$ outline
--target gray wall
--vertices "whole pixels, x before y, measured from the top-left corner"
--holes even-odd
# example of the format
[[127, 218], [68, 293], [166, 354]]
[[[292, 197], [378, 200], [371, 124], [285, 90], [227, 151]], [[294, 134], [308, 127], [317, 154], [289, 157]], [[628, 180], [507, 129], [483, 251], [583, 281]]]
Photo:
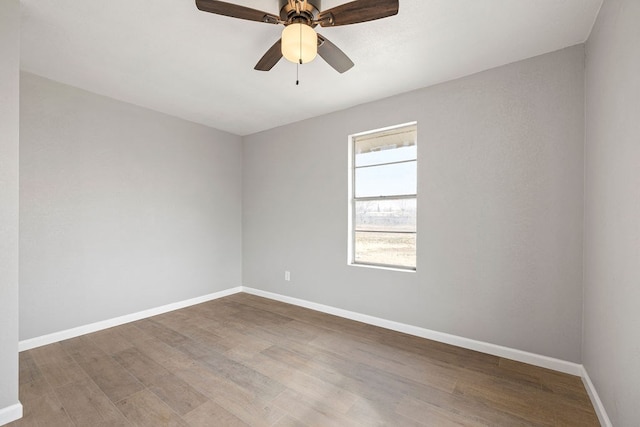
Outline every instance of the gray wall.
[[[243, 163], [243, 283], [247, 286], [422, 327], [580, 363], [582, 303], [583, 164], [584, 146], [584, 46], [577, 46], [443, 84], [245, 137]], [[418, 124], [419, 198], [417, 273], [411, 273], [347, 266], [347, 138], [350, 134], [416, 120]], [[291, 270], [291, 282], [284, 282], [284, 270]]]
[[195, 297], [241, 285], [241, 173], [242, 149], [240, 137], [83, 91], [23, 72], [21, 81], [20, 216], [20, 339], [26, 339]]
[[0, 5], [0, 411], [18, 403], [18, 165], [19, 117], [19, 68], [20, 12], [18, 0], [1, 0]]
[[640, 299], [640, 24], [640, 3], [636, 0], [606, 0], [587, 44], [587, 69], [585, 246], [584, 273], [585, 292], [583, 350], [584, 364], [614, 425], [619, 426], [640, 426]]

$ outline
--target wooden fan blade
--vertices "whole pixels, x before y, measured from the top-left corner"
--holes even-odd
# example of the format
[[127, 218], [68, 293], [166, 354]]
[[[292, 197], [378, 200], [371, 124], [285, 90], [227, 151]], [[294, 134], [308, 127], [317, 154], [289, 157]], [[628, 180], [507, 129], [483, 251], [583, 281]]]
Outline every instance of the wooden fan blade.
[[345, 25], [369, 21], [396, 15], [399, 9], [399, 0], [356, 0], [330, 9], [326, 11], [321, 12], [317, 20], [321, 26], [325, 27]]
[[344, 73], [353, 67], [354, 65], [350, 58], [335, 45], [323, 36], [318, 34], [319, 45], [318, 48], [318, 54], [333, 68], [340, 73]]
[[263, 71], [267, 71], [271, 70], [282, 57], [281, 48], [281, 39], [279, 39], [263, 56], [258, 62], [254, 68], [256, 70]]
[[216, 14], [242, 19], [276, 24], [280, 22], [279, 17], [269, 13], [242, 6], [215, 0], [196, 0], [196, 5], [199, 10]]

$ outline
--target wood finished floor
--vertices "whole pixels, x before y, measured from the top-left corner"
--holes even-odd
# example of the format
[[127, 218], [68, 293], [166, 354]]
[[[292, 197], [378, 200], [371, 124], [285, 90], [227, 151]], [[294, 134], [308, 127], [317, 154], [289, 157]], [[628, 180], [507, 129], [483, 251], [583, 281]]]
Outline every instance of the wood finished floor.
[[596, 416], [580, 378], [387, 330], [246, 294], [239, 294], [20, 353], [20, 399], [24, 406], [24, 418], [9, 426], [245, 426], [532, 426], [599, 426]]

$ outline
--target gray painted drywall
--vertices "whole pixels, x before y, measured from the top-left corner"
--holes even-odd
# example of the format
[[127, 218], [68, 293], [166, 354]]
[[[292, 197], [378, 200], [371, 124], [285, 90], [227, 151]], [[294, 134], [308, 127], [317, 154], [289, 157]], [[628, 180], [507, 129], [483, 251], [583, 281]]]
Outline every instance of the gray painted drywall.
[[18, 183], [19, 109], [19, 71], [20, 9], [18, 0], [1, 0], [0, 5], [0, 411], [18, 403]]
[[20, 340], [26, 339], [200, 296], [241, 285], [241, 172], [242, 150], [240, 137], [94, 94], [23, 72], [21, 85], [20, 212]]
[[640, 54], [640, 3], [636, 0], [606, 0], [587, 44], [586, 91], [586, 186], [585, 221], [583, 362], [614, 426], [640, 426], [640, 306]]
[[[580, 363], [582, 294], [583, 173], [584, 137], [584, 47], [580, 45], [450, 82], [245, 137], [243, 141], [243, 285], [374, 316]], [[417, 273], [411, 273], [347, 266], [347, 154], [348, 134], [414, 121], [418, 121], [419, 197]], [[284, 281], [284, 270], [291, 270], [291, 282]]]

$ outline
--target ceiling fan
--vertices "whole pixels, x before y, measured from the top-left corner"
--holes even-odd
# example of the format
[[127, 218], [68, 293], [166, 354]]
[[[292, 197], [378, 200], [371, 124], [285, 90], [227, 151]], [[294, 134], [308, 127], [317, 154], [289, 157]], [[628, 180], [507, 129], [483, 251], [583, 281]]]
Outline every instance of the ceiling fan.
[[276, 15], [236, 4], [213, 0], [196, 0], [197, 8], [202, 11], [242, 19], [273, 24], [281, 24], [285, 26], [280, 39], [267, 51], [254, 68], [261, 71], [269, 71], [283, 56], [291, 62], [303, 64], [312, 61], [318, 53], [331, 67], [342, 74], [352, 68], [354, 64], [345, 53], [323, 36], [315, 32], [314, 28], [318, 25], [325, 27], [339, 26], [369, 21], [396, 15], [399, 8], [399, 0], [356, 0], [337, 6], [325, 11], [321, 11], [321, 0], [280, 0], [280, 14]]

